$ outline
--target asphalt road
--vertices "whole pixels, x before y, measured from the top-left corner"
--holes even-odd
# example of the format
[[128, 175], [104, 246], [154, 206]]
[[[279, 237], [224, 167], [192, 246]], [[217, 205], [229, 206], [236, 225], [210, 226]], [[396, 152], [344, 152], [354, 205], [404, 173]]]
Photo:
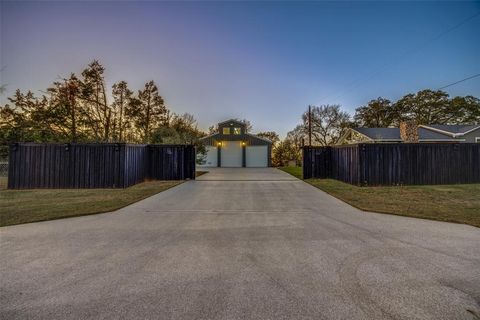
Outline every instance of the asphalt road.
[[0, 301], [1, 319], [437, 319], [478, 319], [472, 313], [480, 314], [480, 229], [465, 225], [446, 223], [359, 211], [318, 190], [275, 169], [220, 169], [113, 213], [0, 228], [1, 259], [0, 268], [1, 284]]

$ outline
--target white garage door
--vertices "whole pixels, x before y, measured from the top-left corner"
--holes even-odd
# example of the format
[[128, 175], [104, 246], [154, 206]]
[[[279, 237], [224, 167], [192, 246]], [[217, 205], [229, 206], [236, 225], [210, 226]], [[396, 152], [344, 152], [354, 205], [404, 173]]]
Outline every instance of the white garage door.
[[242, 151], [241, 142], [237, 141], [223, 141], [221, 148], [221, 167], [242, 167]]
[[246, 167], [268, 167], [268, 146], [247, 146], [246, 149]]
[[216, 146], [206, 146], [206, 150], [207, 152], [206, 156], [206, 160], [204, 164], [199, 165], [199, 166], [204, 167], [217, 167], [218, 163], [217, 161], [218, 151]]

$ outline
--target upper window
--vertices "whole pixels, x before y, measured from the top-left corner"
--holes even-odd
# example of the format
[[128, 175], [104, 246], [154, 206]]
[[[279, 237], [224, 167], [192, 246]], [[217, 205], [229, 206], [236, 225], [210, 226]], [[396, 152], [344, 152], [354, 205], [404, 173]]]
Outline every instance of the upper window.
[[480, 143], [480, 137], [476, 137], [476, 139], [475, 137], [476, 143]]
[[228, 127], [224, 127], [223, 130], [223, 134], [225, 135], [229, 135], [230, 133], [230, 128]]
[[241, 129], [240, 127], [237, 127], [233, 128], [233, 133], [236, 135], [240, 135], [241, 133]]

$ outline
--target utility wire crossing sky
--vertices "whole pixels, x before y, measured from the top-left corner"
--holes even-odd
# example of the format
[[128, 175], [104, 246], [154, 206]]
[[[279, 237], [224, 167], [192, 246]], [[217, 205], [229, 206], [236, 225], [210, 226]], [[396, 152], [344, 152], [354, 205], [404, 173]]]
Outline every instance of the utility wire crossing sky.
[[160, 92], [173, 112], [194, 114], [203, 130], [220, 121], [231, 118], [250, 119], [255, 131], [276, 131], [283, 136], [297, 124], [308, 105], [339, 104], [351, 114], [358, 107], [379, 96], [395, 100], [406, 94], [425, 89], [444, 89], [451, 95], [480, 95], [480, 40], [480, 2], [178, 2], [134, 1], [116, 2], [47, 2], [1, 1], [0, 5], [1, 19], [0, 47], [1, 83], [7, 85], [6, 92], [0, 97], [3, 105], [15, 89], [30, 90], [39, 95], [53, 82], [74, 72], [78, 74], [92, 59], [98, 59], [106, 68], [106, 78], [108, 87], [118, 80], [126, 80], [132, 89], [140, 89], [146, 81], [153, 80], [159, 85]]

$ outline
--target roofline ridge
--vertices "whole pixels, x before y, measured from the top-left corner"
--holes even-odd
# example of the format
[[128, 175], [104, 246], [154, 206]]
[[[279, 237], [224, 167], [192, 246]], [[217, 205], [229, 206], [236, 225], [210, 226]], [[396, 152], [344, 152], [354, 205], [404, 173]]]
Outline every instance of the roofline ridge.
[[270, 143], [274, 143], [272, 141], [266, 138], [260, 137], [257, 135], [246, 132], [245, 135], [248, 135], [254, 137], [258, 139], [263, 140]]

